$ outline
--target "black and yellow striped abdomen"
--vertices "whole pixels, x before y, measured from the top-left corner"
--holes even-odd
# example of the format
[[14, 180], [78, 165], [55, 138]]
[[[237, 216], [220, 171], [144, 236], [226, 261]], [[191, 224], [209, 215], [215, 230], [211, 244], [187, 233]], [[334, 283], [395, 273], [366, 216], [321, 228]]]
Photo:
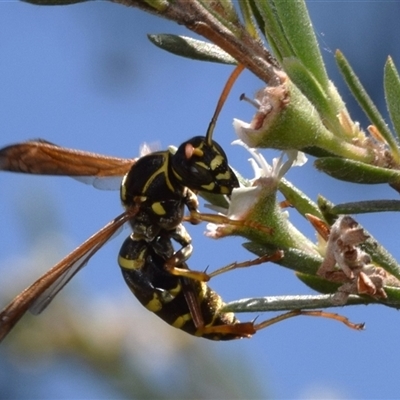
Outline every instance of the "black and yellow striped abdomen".
[[[124, 278], [129, 287], [141, 304], [172, 326], [191, 334], [213, 340], [229, 340], [249, 336], [226, 332], [205, 333], [195, 325], [185, 294], [189, 293], [193, 295], [199, 306], [200, 313], [205, 327], [212, 326], [220, 326], [233, 325], [240, 323], [232, 313], [222, 313], [220, 310], [223, 304], [222, 298], [205, 283], [194, 280], [173, 275], [165, 270], [164, 265], [170, 254], [163, 257], [156, 253], [153, 245], [143, 240], [138, 240], [128, 237], [121, 248], [118, 261]], [[170, 240], [166, 236], [164, 246], [173, 250]]]

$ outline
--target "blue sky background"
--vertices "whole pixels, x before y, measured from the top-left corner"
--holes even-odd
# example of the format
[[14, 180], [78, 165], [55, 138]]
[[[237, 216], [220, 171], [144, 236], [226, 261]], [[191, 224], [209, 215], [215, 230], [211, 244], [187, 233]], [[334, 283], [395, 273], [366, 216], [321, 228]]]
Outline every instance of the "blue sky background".
[[[173, 33], [191, 35], [185, 28], [135, 10], [103, 2], [88, 3], [65, 7], [38, 7], [18, 2], [0, 1], [0, 147], [33, 138], [44, 138], [62, 146], [129, 158], [137, 156], [140, 144], [157, 142], [164, 148], [205, 132], [219, 95], [232, 67], [191, 61], [163, 52], [148, 41], [146, 33]], [[367, 323], [365, 332], [355, 332], [335, 322], [304, 317], [290, 320], [258, 333], [253, 339], [226, 343], [212, 343], [193, 338], [167, 327], [169, 333], [186, 344], [188, 353], [194, 344], [215, 357], [229, 355], [232, 363], [247, 365], [263, 392], [275, 398], [398, 398], [399, 312], [377, 306], [359, 307], [340, 311], [353, 321]], [[0, 178], [0, 281], [1, 301], [5, 303], [57, 261], [121, 212], [118, 192], [100, 191], [67, 178], [38, 177], [1, 173]], [[382, 112], [386, 113], [383, 98], [383, 66], [389, 54], [400, 67], [399, 27], [400, 3], [391, 1], [308, 1], [309, 9], [332, 80], [339, 88], [354, 118], [366, 127], [367, 122], [344, 85], [334, 64], [333, 51], [338, 48], [342, 50]], [[71, 359], [59, 357], [27, 363], [22, 356], [13, 359], [6, 342], [0, 348], [0, 399], [7, 392], [18, 398], [109, 398], [117, 396], [89, 371]], [[105, 246], [54, 301], [62, 303], [69, 293], [79, 304], [78, 292], [104, 306], [124, 299], [125, 318], [138, 326], [148, 320], [149, 338], [158, 350], [146, 364], [149, 369], [169, 364], [168, 351], [160, 349], [164, 341], [164, 323], [138, 307], [121, 278], [116, 258], [125, 233]], [[291, 272], [271, 264], [222, 275], [211, 284], [227, 300], [253, 296], [312, 293]], [[335, 181], [315, 171], [311, 159], [307, 166], [291, 170], [287, 177], [313, 199], [320, 193], [336, 203], [358, 199], [397, 198], [397, 194], [383, 186], [357, 186]], [[242, 92], [251, 96], [263, 84], [245, 72], [238, 80], [217, 124], [215, 138], [225, 149], [233, 166], [246, 176], [252, 176], [245, 151], [229, 144], [236, 138], [231, 124], [234, 117], [249, 120], [254, 109], [237, 99]], [[240, 247], [241, 239], [211, 240], [203, 237], [203, 226], [189, 227], [195, 250], [189, 264], [193, 269], [214, 268], [253, 257]], [[400, 260], [395, 214], [360, 216], [359, 221]], [[291, 218], [312, 238], [313, 230], [291, 211]], [[176, 371], [165, 368], [162, 379], [176, 379]], [[107, 314], [99, 305], [88, 319]], [[268, 151], [264, 154], [271, 159], [277, 152]], [[217, 394], [205, 392], [205, 398], [214, 398]]]

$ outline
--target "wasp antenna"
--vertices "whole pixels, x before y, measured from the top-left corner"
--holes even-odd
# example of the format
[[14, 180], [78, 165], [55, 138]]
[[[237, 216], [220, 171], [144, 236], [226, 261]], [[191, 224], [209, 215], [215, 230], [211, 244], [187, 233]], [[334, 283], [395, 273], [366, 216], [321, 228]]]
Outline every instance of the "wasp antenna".
[[231, 74], [226, 83], [219, 99], [213, 116], [208, 127], [206, 135], [206, 140], [208, 145], [212, 146], [212, 137], [213, 133], [218, 117], [223, 106], [228, 96], [231, 89], [237, 78], [243, 70], [244, 66], [242, 64], [238, 64]]

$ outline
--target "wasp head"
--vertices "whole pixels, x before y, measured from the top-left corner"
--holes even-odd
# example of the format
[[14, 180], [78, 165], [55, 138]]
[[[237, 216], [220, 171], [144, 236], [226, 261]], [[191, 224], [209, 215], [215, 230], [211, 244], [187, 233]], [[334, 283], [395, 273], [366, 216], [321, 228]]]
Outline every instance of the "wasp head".
[[206, 137], [201, 136], [197, 136], [180, 145], [177, 151], [171, 158], [171, 162], [172, 170], [175, 176], [182, 184], [192, 190], [220, 194], [231, 194], [234, 187], [239, 187], [239, 182], [233, 170], [229, 167], [226, 155], [220, 145], [214, 141], [209, 144]]

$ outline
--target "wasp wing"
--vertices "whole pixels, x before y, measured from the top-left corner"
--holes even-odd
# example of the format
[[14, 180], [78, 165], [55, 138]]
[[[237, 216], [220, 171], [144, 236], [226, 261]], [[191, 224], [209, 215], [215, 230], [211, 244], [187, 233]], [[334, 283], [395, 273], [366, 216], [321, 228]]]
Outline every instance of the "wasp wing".
[[119, 190], [121, 186], [122, 176], [109, 176], [105, 177], [87, 176], [72, 176], [72, 178], [82, 183], [93, 186], [95, 188], [101, 190]]
[[[118, 230], [121, 226], [137, 213], [137, 208], [133, 208], [121, 214], [88, 239], [47, 272], [30, 286], [13, 299], [9, 305], [4, 308], [0, 314], [0, 341], [5, 337], [29, 308], [33, 306], [36, 312], [42, 311], [51, 301], [54, 297], [68, 282], [89, 260]], [[50, 293], [37, 304], [35, 302], [51, 287]], [[54, 292], [54, 285], [56, 283], [56, 291]]]
[[59, 276], [56, 281], [55, 281], [35, 299], [29, 307], [29, 310], [32, 314], [37, 315], [44, 311], [54, 298], [75, 275], [79, 271], [88, 263], [90, 259], [106, 242], [110, 241], [118, 235], [123, 230], [123, 226], [120, 226], [108, 237], [104, 241], [100, 241], [94, 245], [90, 251], [86, 252], [80, 257], [76, 259], [64, 273]]
[[127, 173], [135, 162], [135, 159], [127, 159], [115, 157], [111, 157], [95, 153], [88, 152], [65, 148], [40, 139], [8, 146], [0, 149], [0, 170], [45, 175], [57, 175], [77, 177], [110, 177], [117, 176], [122, 177]]

